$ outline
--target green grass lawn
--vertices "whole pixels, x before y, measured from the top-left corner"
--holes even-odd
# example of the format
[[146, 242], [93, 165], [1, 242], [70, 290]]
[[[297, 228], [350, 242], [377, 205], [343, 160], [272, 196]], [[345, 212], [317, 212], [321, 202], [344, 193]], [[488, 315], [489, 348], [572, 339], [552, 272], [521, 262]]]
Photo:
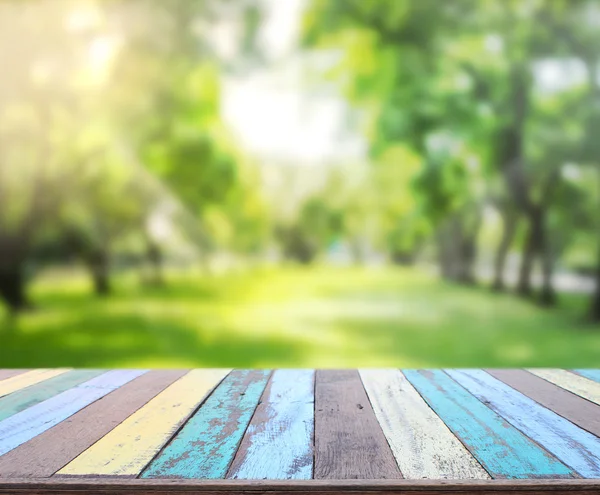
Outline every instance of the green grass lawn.
[[102, 301], [92, 295], [84, 277], [41, 277], [31, 291], [38, 309], [23, 316], [13, 325], [0, 328], [0, 367], [354, 367], [363, 366], [392, 367], [510, 367], [523, 366], [600, 367], [600, 326], [585, 325], [578, 320], [580, 301], [570, 300], [567, 309], [545, 310], [513, 296], [493, 294], [483, 288], [467, 288], [448, 285], [420, 271], [390, 268], [374, 269], [320, 267], [309, 269], [291, 268], [215, 276], [204, 276], [198, 273], [170, 274], [165, 288], [142, 287], [133, 275], [116, 279], [114, 296]]

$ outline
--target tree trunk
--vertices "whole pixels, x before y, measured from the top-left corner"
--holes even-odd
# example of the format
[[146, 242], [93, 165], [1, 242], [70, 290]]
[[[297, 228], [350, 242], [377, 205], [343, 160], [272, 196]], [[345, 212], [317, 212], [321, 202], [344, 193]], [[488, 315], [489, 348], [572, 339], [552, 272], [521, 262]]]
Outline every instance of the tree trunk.
[[439, 227], [437, 232], [438, 248], [438, 260], [440, 269], [440, 273], [443, 279], [457, 281], [457, 265], [456, 261], [458, 256], [457, 253], [456, 228], [453, 228], [456, 220], [452, 219], [445, 222]]
[[523, 296], [530, 297], [533, 291], [532, 284], [532, 277], [535, 259], [543, 245], [544, 231], [542, 211], [538, 208], [532, 208], [529, 215], [529, 228], [522, 256], [517, 287], [517, 293]]
[[459, 264], [458, 281], [464, 284], [471, 285], [475, 284], [475, 278], [474, 271], [477, 251], [476, 240], [474, 237], [469, 236], [468, 238], [463, 239], [461, 244]]
[[505, 287], [505, 268], [508, 255], [510, 248], [514, 239], [518, 222], [518, 216], [516, 212], [512, 211], [507, 211], [503, 216], [503, 231], [501, 240], [497, 250], [494, 262], [494, 277], [492, 287], [493, 290], [498, 291], [503, 291]]
[[97, 295], [103, 297], [109, 295], [111, 292], [110, 277], [109, 256], [107, 252], [103, 250], [98, 250], [90, 255], [89, 264], [93, 282], [94, 290]]
[[24, 271], [24, 266], [21, 264], [17, 264], [11, 267], [0, 268], [0, 298], [5, 301], [11, 314], [14, 314], [30, 307], [27, 297], [25, 287], [26, 283]]
[[593, 293], [589, 313], [590, 319], [595, 322], [600, 322], [600, 245], [599, 243], [597, 256], [596, 277], [595, 275], [596, 283], [594, 294]]
[[542, 285], [540, 295], [540, 304], [547, 306], [552, 306], [556, 304], [556, 293], [554, 288], [552, 279], [554, 270], [554, 256], [551, 247], [547, 241], [545, 240], [542, 253]]
[[480, 224], [480, 218], [475, 219], [474, 223], [470, 228], [466, 225], [467, 221], [464, 215], [455, 212], [438, 230], [438, 253], [441, 273], [443, 278], [452, 281], [469, 285], [475, 283], [474, 267], [477, 251], [476, 246], [477, 236]]
[[458, 281], [464, 284], [471, 285], [475, 284], [476, 278], [474, 273], [477, 256], [477, 239], [480, 229], [482, 221], [481, 215], [478, 211], [473, 219], [463, 218], [461, 224], [459, 244], [459, 266]]
[[150, 264], [150, 275], [149, 280], [150, 284], [155, 285], [162, 285], [164, 281], [163, 276], [163, 256], [160, 247], [156, 243], [149, 241], [147, 248], [147, 257]]

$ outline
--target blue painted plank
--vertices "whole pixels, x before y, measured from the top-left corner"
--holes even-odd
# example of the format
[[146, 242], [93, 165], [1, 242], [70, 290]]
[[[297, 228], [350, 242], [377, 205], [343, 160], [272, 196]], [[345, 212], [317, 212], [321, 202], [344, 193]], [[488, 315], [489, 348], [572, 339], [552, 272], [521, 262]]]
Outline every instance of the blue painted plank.
[[0, 421], [67, 390], [95, 377], [105, 372], [107, 370], [74, 370], [52, 378], [13, 393], [7, 396], [0, 398]]
[[482, 370], [446, 370], [450, 376], [510, 423], [585, 478], [600, 478], [600, 439], [510, 387]]
[[228, 473], [226, 477], [236, 479], [311, 479], [313, 470], [314, 394], [314, 370], [276, 370], [273, 374], [249, 427], [244, 437]]
[[114, 390], [147, 372], [149, 370], [114, 370], [106, 373], [44, 401], [39, 403], [0, 422], [0, 456], [3, 455], [47, 430]]
[[580, 375], [597, 382], [600, 382], [600, 370], [596, 369], [575, 369], [574, 371]]
[[558, 478], [573, 477], [573, 471], [545, 451], [473, 396], [441, 370], [403, 370], [407, 378], [430, 406], [494, 478], [526, 479], [531, 478]]
[[216, 389], [157, 458], [153, 461], [142, 475], [142, 478], [219, 479], [224, 478], [265, 388], [270, 372], [269, 370], [237, 370], [230, 373]]

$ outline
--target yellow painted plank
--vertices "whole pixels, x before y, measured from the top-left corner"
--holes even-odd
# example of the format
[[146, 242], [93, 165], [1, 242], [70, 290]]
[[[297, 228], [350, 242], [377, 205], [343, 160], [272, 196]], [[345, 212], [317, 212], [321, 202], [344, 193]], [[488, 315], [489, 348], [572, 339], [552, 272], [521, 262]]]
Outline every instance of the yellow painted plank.
[[571, 372], [559, 369], [529, 369], [528, 371], [560, 387], [565, 389], [590, 401], [600, 405], [600, 383], [591, 380]]
[[203, 369], [191, 371], [163, 391], [101, 439], [58, 472], [59, 475], [106, 475], [110, 476], [125, 475], [134, 476], [140, 473], [172, 436], [198, 405], [231, 370], [217, 369]]
[[59, 369], [40, 369], [34, 370], [0, 381], [0, 397], [4, 396], [24, 388], [65, 373], [71, 369], [66, 368]]

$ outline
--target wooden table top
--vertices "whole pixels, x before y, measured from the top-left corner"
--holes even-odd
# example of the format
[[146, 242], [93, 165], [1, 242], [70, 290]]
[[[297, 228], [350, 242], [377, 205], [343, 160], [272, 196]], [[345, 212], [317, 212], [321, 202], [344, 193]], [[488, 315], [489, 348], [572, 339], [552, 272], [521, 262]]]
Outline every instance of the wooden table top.
[[347, 370], [235, 370], [213, 369], [175, 370], [105, 370], [39, 369], [35, 370], [0, 370], [0, 493], [214, 493], [218, 492], [305, 493], [465, 493], [570, 493], [574, 490], [600, 494], [600, 370], [518, 369], [415, 370], [381, 369]]

